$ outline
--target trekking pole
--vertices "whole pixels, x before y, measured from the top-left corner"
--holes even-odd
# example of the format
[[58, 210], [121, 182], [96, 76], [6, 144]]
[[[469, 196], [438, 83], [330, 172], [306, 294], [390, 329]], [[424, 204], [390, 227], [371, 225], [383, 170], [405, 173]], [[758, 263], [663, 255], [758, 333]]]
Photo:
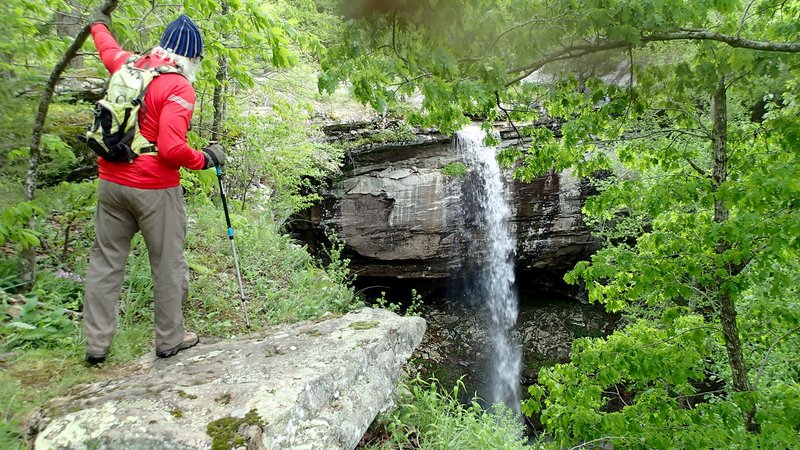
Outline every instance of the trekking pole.
[[251, 328], [248, 316], [247, 302], [244, 293], [243, 286], [237, 252], [234, 240], [234, 232], [231, 223], [223, 182], [223, 175], [220, 165], [215, 164], [216, 174], [217, 174], [222, 202], [226, 221], [228, 229], [228, 234], [234, 260], [236, 273], [243, 312], [247, 329], [250, 330]]

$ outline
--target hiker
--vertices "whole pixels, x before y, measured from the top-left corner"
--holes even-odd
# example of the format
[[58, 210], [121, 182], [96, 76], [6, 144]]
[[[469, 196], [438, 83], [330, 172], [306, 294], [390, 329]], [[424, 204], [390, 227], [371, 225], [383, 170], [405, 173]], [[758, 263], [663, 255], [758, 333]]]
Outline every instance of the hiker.
[[[221, 146], [214, 144], [200, 151], [189, 147], [186, 136], [192, 116], [195, 100], [194, 82], [202, 59], [203, 41], [198, 27], [184, 14], [166, 26], [159, 45], [133, 63], [138, 67], [174, 66], [180, 69], [180, 73], [162, 73], [149, 83], [138, 118], [141, 134], [151, 145], [132, 161], [112, 162], [98, 157], [99, 170], [98, 201], [95, 220], [96, 237], [92, 247], [86, 279], [83, 310], [87, 343], [86, 361], [90, 364], [100, 364], [106, 359], [117, 324], [119, 296], [132, 237], [140, 230], [148, 248], [153, 286], [156, 355], [165, 359], [197, 344], [199, 340], [196, 334], [185, 330], [181, 306], [188, 297], [188, 266], [184, 256], [186, 229], [185, 207], [180, 184], [179, 167], [200, 170], [224, 164], [225, 156]], [[91, 16], [91, 33], [103, 64], [112, 74], [125, 65], [132, 52], [123, 51], [109, 30], [111, 18], [98, 9]]]

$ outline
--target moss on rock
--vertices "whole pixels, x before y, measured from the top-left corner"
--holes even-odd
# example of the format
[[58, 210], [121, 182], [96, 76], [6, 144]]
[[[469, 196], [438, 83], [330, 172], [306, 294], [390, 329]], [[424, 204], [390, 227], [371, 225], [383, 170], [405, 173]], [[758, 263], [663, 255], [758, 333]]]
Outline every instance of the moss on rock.
[[191, 399], [192, 400], [197, 399], [197, 396], [192, 394], [190, 394], [182, 390], [179, 390], [178, 393], [179, 396], [183, 398]]
[[348, 326], [355, 330], [365, 330], [374, 328], [379, 325], [379, 321], [355, 321]]
[[255, 425], [262, 429], [266, 425], [255, 409], [251, 409], [243, 418], [229, 417], [224, 417], [212, 422], [207, 425], [207, 433], [212, 439], [212, 443], [211, 450], [228, 450], [233, 447], [238, 447], [246, 444], [245, 437], [241, 435], [239, 431], [242, 425]]

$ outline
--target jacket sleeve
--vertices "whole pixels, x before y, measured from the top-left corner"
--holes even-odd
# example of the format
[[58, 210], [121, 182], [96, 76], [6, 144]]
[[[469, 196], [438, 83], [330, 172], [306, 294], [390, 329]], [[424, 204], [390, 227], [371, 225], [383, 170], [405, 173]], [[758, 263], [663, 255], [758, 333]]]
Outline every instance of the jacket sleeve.
[[116, 40], [105, 25], [101, 23], [95, 23], [90, 28], [95, 45], [100, 55], [101, 60], [109, 72], [113, 74], [123, 65], [132, 53], [123, 50], [119, 45]]
[[172, 165], [185, 167], [194, 170], [204, 169], [205, 158], [202, 152], [193, 149], [187, 142], [187, 133], [193, 112], [195, 100], [195, 92], [189, 83], [185, 82], [167, 95], [159, 120], [159, 129], [157, 141], [158, 157]]

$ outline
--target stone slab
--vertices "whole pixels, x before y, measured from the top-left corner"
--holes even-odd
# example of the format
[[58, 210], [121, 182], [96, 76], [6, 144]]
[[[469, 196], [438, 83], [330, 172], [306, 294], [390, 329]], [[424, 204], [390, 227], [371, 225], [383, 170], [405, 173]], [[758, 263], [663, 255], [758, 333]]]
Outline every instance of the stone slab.
[[145, 357], [137, 370], [126, 378], [84, 386], [71, 396], [54, 400], [42, 409], [34, 428], [38, 433], [35, 443], [36, 450], [59, 449], [93, 449], [160, 450], [209, 449], [213, 439], [207, 432], [208, 423], [227, 418], [241, 418], [254, 410], [263, 422], [259, 425], [240, 427], [234, 432], [241, 436], [238, 446], [249, 449], [353, 449], [379, 412], [391, 404], [393, 391], [402, 369], [425, 332], [425, 321], [418, 317], [402, 317], [384, 310], [365, 308], [356, 312], [326, 320], [276, 328], [257, 336], [199, 345], [163, 361], [152, 356]]

